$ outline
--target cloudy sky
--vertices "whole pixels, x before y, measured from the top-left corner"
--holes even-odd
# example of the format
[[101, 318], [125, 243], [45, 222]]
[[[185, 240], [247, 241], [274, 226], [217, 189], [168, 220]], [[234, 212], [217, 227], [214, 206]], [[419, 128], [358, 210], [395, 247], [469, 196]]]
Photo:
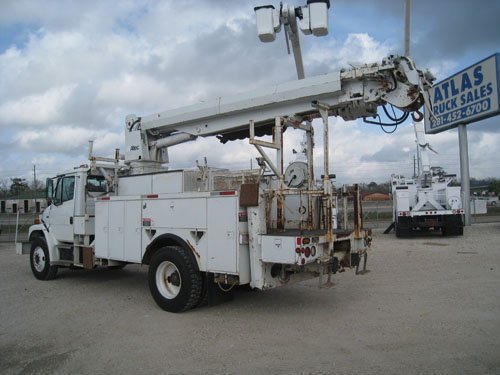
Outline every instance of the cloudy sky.
[[[86, 162], [88, 140], [94, 140], [94, 155], [111, 156], [116, 148], [124, 148], [124, 119], [127, 114], [145, 115], [259, 87], [296, 79], [293, 57], [287, 55], [283, 31], [274, 43], [263, 44], [257, 39], [253, 6], [267, 4], [279, 5], [279, 1], [195, 0], [170, 1], [39, 0], [1, 0], [0, 5], [0, 180], [16, 177], [33, 178], [33, 164], [40, 179]], [[430, 69], [439, 81], [500, 50], [500, 2], [496, 0], [413, 0], [412, 5], [412, 35], [411, 54], [420, 69]], [[301, 36], [306, 76], [318, 75], [349, 67], [350, 62], [366, 63], [379, 61], [386, 55], [403, 53], [404, 0], [333, 0], [330, 12], [330, 33], [327, 37]], [[387, 181], [392, 173], [412, 175], [415, 149], [413, 128], [409, 122], [402, 125], [392, 134], [386, 134], [378, 127], [358, 121], [348, 122], [331, 117], [331, 168], [339, 183]], [[245, 140], [222, 145], [214, 138], [206, 138], [170, 148], [171, 168], [191, 168], [206, 155], [209, 165], [234, 169], [248, 168], [255, 153]], [[500, 177], [500, 116], [468, 126], [471, 177]], [[449, 173], [459, 174], [458, 135], [456, 129], [435, 135], [428, 135], [427, 140], [440, 154], [432, 154], [432, 164], [441, 166]], [[294, 148], [302, 139], [299, 130], [286, 133], [286, 142]], [[317, 123], [316, 142], [321, 146], [320, 127]], [[303, 5], [306, 0], [289, 0], [290, 5]], [[318, 173], [322, 163], [317, 159]]]

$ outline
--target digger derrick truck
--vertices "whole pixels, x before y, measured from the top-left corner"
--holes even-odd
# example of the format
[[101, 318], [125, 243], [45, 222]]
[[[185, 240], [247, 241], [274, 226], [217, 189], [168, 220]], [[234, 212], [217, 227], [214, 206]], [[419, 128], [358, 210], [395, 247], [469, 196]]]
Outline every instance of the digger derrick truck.
[[463, 219], [464, 211], [462, 206], [460, 186], [449, 186], [456, 175], [443, 175], [434, 171], [430, 164], [429, 153], [432, 149], [425, 139], [424, 126], [422, 122], [413, 122], [418, 150], [419, 175], [415, 178], [406, 178], [400, 175], [391, 175], [391, 185], [393, 200], [393, 223], [389, 229], [393, 226], [397, 237], [409, 236], [415, 233], [430, 230], [440, 230], [444, 236], [451, 235], [463, 235]]
[[[379, 63], [291, 82], [141, 117], [132, 114], [126, 117], [124, 155], [117, 150], [114, 158], [95, 157], [89, 146], [89, 164], [47, 180], [49, 206], [40, 217], [40, 223], [29, 228], [29, 243], [17, 244], [17, 253], [30, 254], [31, 268], [36, 278], [46, 280], [54, 278], [59, 267], [78, 267], [90, 269], [100, 266], [119, 268], [131, 263], [147, 265], [150, 291], [157, 304], [167, 311], [180, 312], [209, 301], [227, 297], [234, 285], [248, 285], [252, 288], [269, 289], [316, 277], [321, 284], [330, 282], [332, 274], [351, 268], [361, 272], [366, 269], [367, 249], [371, 242], [371, 232], [363, 229], [358, 186], [338, 193], [333, 187], [329, 170], [328, 116], [340, 116], [346, 120], [375, 116], [379, 106], [389, 103], [408, 113], [419, 110], [426, 101], [426, 92], [431, 86], [426, 74], [418, 70], [410, 58], [390, 56]], [[169, 147], [207, 136], [216, 136], [222, 143], [246, 137], [262, 157], [257, 158], [259, 169], [244, 171], [230, 171], [196, 163], [198, 168], [183, 170], [167, 169]], [[283, 136], [287, 128], [299, 129], [305, 133], [305, 161], [297, 161], [284, 168]], [[323, 123], [323, 174], [321, 182], [317, 183], [314, 174], [312, 121], [320, 117]], [[337, 200], [354, 199], [354, 218], [352, 223], [336, 226]], [[272, 142], [258, 137], [272, 134]], [[275, 152], [275, 158], [269, 155], [269, 149]]]

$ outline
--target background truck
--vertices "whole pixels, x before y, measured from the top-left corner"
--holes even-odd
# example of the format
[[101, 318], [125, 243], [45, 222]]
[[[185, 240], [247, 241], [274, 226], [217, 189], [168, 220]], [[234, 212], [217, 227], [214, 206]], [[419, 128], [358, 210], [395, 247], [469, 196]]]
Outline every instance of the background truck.
[[460, 186], [449, 186], [454, 179], [455, 175], [442, 175], [434, 173], [434, 169], [430, 167], [428, 151], [429, 145], [425, 140], [423, 122], [414, 122], [415, 133], [418, 150], [419, 175], [415, 178], [408, 178], [398, 175], [391, 175], [391, 184], [393, 200], [393, 224], [386, 230], [387, 234], [393, 226], [397, 237], [407, 236], [417, 231], [436, 230], [441, 230], [443, 235], [463, 235], [463, 212]]

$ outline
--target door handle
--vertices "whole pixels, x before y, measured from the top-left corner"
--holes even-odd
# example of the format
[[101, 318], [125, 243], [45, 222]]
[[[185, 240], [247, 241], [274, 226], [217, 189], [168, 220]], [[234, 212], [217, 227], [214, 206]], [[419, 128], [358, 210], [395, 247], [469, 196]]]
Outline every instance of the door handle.
[[70, 217], [69, 220], [70, 224], [73, 224], [73, 217]]

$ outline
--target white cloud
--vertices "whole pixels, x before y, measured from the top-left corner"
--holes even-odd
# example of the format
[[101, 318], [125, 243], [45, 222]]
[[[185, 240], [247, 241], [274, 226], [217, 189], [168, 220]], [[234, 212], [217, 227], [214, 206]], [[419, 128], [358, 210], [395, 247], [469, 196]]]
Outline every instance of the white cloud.
[[324, 41], [319, 42], [312, 47], [308, 56], [309, 65], [327, 64], [332, 69], [348, 68], [350, 64], [354, 64], [363, 65], [368, 63], [379, 62], [385, 57], [389, 55], [394, 46], [386, 42], [381, 42], [376, 40], [368, 34], [362, 33], [350, 33], [344, 41], [340, 41], [335, 39], [331, 39], [326, 42]]
[[[252, 3], [224, 0], [208, 2], [190, 0], [180, 2], [151, 0], [140, 3], [132, 1], [108, 2], [93, 0], [82, 2], [45, 1], [43, 7], [35, 0], [3, 1], [0, 5], [0, 24], [9, 26], [22, 25], [29, 29], [28, 38], [0, 53], [0, 134], [5, 150], [2, 160], [22, 169], [33, 161], [44, 164], [47, 169], [80, 164], [86, 160], [87, 140], [94, 139], [94, 153], [101, 156], [112, 155], [115, 148], [123, 148], [124, 117], [130, 113], [144, 115], [210, 99], [217, 95], [228, 95], [295, 78], [294, 57], [286, 55], [283, 31], [275, 43], [261, 44], [256, 35]], [[411, 170], [414, 136], [411, 126], [400, 127], [393, 135], [387, 135], [361, 123], [330, 119], [331, 172], [348, 182], [372, 180], [385, 181], [394, 172]], [[378, 34], [362, 32], [366, 29], [361, 22], [341, 23], [351, 29], [333, 30], [328, 38], [301, 37], [306, 74], [320, 74], [348, 67], [349, 62], [369, 63], [379, 61], [396, 49], [393, 33], [389, 30], [384, 35], [384, 25], [377, 24]], [[207, 156], [210, 165], [234, 168], [248, 168], [250, 158], [258, 155], [246, 140], [221, 145], [214, 137], [174, 147], [169, 151], [173, 166], [192, 167], [195, 161]], [[498, 176], [498, 165], [492, 164], [498, 152], [498, 135], [489, 137], [479, 135], [470, 137], [471, 164], [478, 166], [474, 171], [489, 176], [493, 169]], [[458, 157], [456, 132], [447, 132], [429, 137], [429, 141], [440, 153], [435, 159], [446, 167], [456, 169]], [[457, 70], [457, 60], [443, 56], [420, 63], [440, 78]], [[316, 122], [316, 171], [322, 172], [322, 126]], [[287, 131], [284, 138], [289, 150], [299, 147], [302, 135], [301, 131]], [[432, 49], [432, 41], [424, 41], [421, 36], [417, 43], [427, 43]], [[294, 157], [290, 154], [285, 154], [285, 164]], [[340, 17], [335, 11], [331, 17]]]
[[11, 126], [25, 126], [42, 125], [57, 122], [60, 118], [60, 112], [62, 108], [74, 89], [76, 85], [65, 85], [51, 88], [42, 94], [36, 95], [29, 95], [18, 100], [7, 101], [0, 106], [0, 113], [1, 123]]
[[123, 141], [123, 134], [117, 134], [106, 131], [90, 130], [85, 128], [81, 128], [68, 126], [62, 126], [60, 127], [50, 127], [39, 130], [27, 130], [16, 134], [13, 139], [20, 149], [40, 152], [43, 155], [47, 153], [59, 153], [72, 155], [80, 157], [87, 155], [88, 145], [88, 140], [94, 140], [94, 151], [102, 156], [114, 155], [115, 148], [119, 148]]
[[149, 107], [153, 101], [155, 106], [160, 105], [165, 99], [169, 93], [165, 85], [144, 74], [134, 74], [126, 73], [119, 77], [103, 82], [96, 96], [96, 101], [106, 105], [121, 106], [130, 106]]

